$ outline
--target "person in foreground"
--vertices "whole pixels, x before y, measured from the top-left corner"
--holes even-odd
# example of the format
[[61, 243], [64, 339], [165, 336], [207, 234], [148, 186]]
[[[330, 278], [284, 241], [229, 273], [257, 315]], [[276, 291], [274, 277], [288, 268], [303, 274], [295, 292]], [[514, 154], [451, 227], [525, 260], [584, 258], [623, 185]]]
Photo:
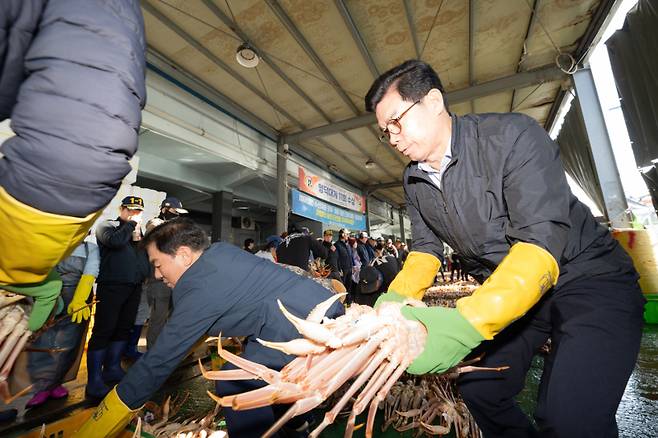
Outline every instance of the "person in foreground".
[[[269, 341], [287, 341], [301, 337], [293, 325], [284, 317], [277, 304], [278, 299], [294, 314], [306, 316], [318, 304], [333, 296], [330, 292], [311, 280], [299, 276], [271, 262], [254, 256], [233, 245], [221, 242], [210, 245], [204, 230], [185, 217], [165, 222], [148, 233], [143, 241], [155, 270], [155, 276], [173, 289], [173, 311], [156, 343], [127, 373], [123, 379], [100, 404], [94, 414], [77, 433], [78, 437], [114, 436], [123, 430], [134, 414], [165, 381], [197, 341], [204, 336], [247, 336], [242, 357], [279, 370], [294, 358], [279, 351], [265, 347], [257, 342], [257, 338]], [[286, 405], [241, 411], [224, 408], [229, 435], [239, 437], [261, 436], [285, 411]], [[217, 382], [217, 393], [224, 396], [264, 386], [265, 382], [254, 380]], [[300, 418], [297, 423], [289, 424], [288, 436], [303, 436], [305, 418]], [[344, 312], [342, 305], [336, 301], [327, 313], [327, 317], [337, 317]]]
[[[508, 370], [498, 373], [474, 372], [459, 378], [459, 391], [486, 437], [558, 436], [563, 437], [617, 437], [615, 413], [638, 355], [642, 326], [643, 299], [631, 260], [607, 230], [595, 221], [589, 210], [570, 191], [556, 145], [534, 120], [522, 114], [471, 114], [461, 117], [450, 113], [439, 77], [427, 63], [411, 60], [391, 69], [377, 79], [366, 96], [366, 109], [374, 111], [384, 139], [411, 160], [403, 175], [407, 208], [412, 222], [413, 250], [382, 300], [420, 299], [436, 277], [445, 242], [459, 254], [464, 269], [482, 285], [471, 296], [458, 300], [456, 309], [401, 307], [403, 316], [423, 322], [429, 333], [424, 351], [407, 370], [416, 374], [444, 372], [472, 353], [485, 355], [478, 365], [490, 367], [509, 366]], [[535, 415], [538, 431], [517, 405], [514, 397], [521, 391], [533, 356], [550, 337], [553, 346], [545, 360]]]

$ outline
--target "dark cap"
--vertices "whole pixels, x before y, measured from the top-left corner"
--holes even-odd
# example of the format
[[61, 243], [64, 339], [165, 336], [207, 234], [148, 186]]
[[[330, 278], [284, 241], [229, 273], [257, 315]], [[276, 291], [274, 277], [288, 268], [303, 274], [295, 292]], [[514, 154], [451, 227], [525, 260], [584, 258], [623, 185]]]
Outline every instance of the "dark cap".
[[137, 196], [126, 196], [121, 202], [121, 207], [124, 207], [133, 210], [144, 210], [144, 202], [142, 198]]
[[178, 198], [172, 197], [168, 197], [163, 200], [161, 204], [160, 209], [165, 208], [170, 208], [175, 209], [177, 213], [182, 214], [188, 213], [188, 210], [184, 209], [181, 202]]
[[367, 265], [361, 268], [359, 276], [359, 285], [361, 293], [366, 294], [371, 294], [377, 292], [381, 288], [383, 281], [383, 276], [379, 270], [373, 266]]

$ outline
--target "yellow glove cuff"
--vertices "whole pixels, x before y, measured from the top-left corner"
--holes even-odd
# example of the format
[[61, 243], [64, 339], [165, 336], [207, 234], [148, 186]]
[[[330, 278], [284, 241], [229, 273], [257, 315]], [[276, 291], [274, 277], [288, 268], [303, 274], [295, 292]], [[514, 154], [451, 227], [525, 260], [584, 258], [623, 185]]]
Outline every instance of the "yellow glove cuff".
[[440, 260], [431, 254], [413, 251], [409, 254], [402, 269], [391, 283], [388, 290], [403, 296], [418, 299], [422, 298], [426, 289], [432, 285], [441, 265]]
[[528, 310], [538, 302], [542, 295], [556, 284], [559, 274], [559, 268], [557, 262], [549, 252], [534, 244], [520, 242], [513, 245], [509, 253], [502, 261], [489, 278], [470, 296], [459, 299], [456, 304], [459, 311], [485, 339], [491, 339], [507, 326], [524, 315]]
[[72, 299], [71, 303], [75, 305], [72, 311], [74, 312], [80, 310], [77, 308], [84, 306], [91, 292], [93, 285], [95, 281], [95, 276], [88, 274], [83, 274], [80, 279], [77, 286]]
[[[98, 211], [82, 218], [60, 215], [44, 212], [22, 203], [14, 198], [0, 186], [0, 247], [4, 249], [0, 252], [0, 284], [28, 284], [42, 282], [53, 267], [73, 250], [84, 238], [88, 230], [102, 211]], [[4, 250], [11, 247], [11, 251]]]
[[74, 436], [78, 438], [95, 438], [114, 437], [123, 431], [134, 415], [140, 408], [133, 410], [126, 406], [119, 397], [115, 386], [97, 407], [94, 413], [83, 425]]

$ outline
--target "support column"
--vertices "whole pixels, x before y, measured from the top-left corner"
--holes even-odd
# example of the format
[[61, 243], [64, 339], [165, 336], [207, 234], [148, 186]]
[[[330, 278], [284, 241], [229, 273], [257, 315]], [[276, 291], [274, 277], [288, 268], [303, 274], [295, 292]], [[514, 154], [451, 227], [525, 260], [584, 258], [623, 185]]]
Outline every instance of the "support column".
[[368, 235], [372, 237], [370, 228], [371, 228], [370, 220], [369, 199], [369, 194], [370, 193], [366, 192], [364, 193], [364, 197], [366, 204], [366, 210], [365, 215], [366, 213], [366, 231]]
[[288, 144], [283, 143], [280, 138], [277, 144], [277, 209], [276, 220], [277, 234], [287, 231], [288, 225], [288, 191], [287, 174]]
[[578, 101], [583, 117], [594, 163], [604, 199], [605, 213], [612, 227], [629, 227], [630, 225], [626, 212], [628, 208], [622, 185], [598, 96], [590, 69], [581, 69], [572, 75]]
[[398, 211], [399, 215], [400, 236], [401, 241], [406, 243], [405, 235], [404, 220], [403, 213], [404, 211], [401, 207]]
[[233, 193], [225, 191], [213, 193], [212, 204], [212, 234], [211, 241], [215, 242], [220, 240], [226, 242], [232, 242], [231, 228]]

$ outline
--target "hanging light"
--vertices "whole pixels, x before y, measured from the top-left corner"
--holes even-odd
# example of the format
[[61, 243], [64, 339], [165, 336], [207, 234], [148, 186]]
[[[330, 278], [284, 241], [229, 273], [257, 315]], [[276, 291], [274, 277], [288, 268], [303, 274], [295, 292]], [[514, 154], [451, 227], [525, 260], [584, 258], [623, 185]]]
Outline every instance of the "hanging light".
[[368, 169], [372, 169], [376, 167], [376, 163], [373, 160], [369, 159], [365, 162], [365, 168]]
[[236, 52], [236, 59], [238, 63], [244, 67], [249, 68], [253, 68], [257, 66], [260, 59], [258, 54], [255, 49], [251, 47], [248, 43], [242, 43], [238, 48]]

